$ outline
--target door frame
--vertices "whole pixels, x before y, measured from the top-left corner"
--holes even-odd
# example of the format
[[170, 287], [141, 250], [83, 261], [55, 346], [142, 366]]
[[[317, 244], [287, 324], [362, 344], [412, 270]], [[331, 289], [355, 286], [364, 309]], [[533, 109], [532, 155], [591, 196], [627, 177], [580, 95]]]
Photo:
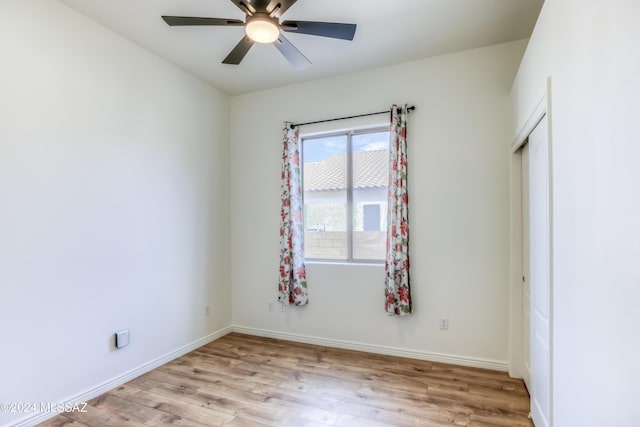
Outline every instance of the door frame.
[[[522, 325], [523, 349], [522, 358], [523, 356], [522, 372], [526, 387], [531, 392], [531, 307], [531, 255], [530, 251], [531, 245], [531, 231], [530, 200], [531, 196], [530, 163], [530, 150], [529, 141], [530, 137], [528, 137], [527, 142], [523, 144], [519, 152], [521, 153], [522, 175], [522, 184], [521, 189], [522, 193], [522, 216], [523, 226], [521, 235], [523, 240], [522, 243], [522, 288], [521, 306], [522, 314]], [[529, 292], [528, 299], [525, 293], [525, 289], [528, 287]], [[525, 162], [525, 151], [527, 154], [527, 158]], [[524, 306], [526, 302], [529, 306]]]
[[519, 128], [510, 146], [509, 167], [510, 215], [510, 251], [509, 274], [509, 354], [508, 367], [509, 375], [516, 378], [522, 378], [524, 370], [523, 325], [522, 295], [523, 257], [522, 190], [522, 163], [521, 148], [527, 141], [529, 135], [545, 115], [548, 122], [548, 129], [547, 136], [548, 140], [549, 206], [549, 282], [550, 362], [550, 404], [549, 425], [553, 427], [553, 398], [554, 394], [553, 369], [553, 343], [554, 337], [553, 330], [554, 308], [553, 304], [554, 284], [553, 196], [552, 137], [551, 77], [547, 77], [544, 91], [536, 104], [531, 108], [527, 119]]

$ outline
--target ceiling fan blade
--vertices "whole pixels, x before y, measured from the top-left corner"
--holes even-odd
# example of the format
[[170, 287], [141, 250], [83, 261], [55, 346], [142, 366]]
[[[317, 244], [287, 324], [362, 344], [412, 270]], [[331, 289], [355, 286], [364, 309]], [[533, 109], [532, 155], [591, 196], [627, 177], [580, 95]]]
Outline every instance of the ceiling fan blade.
[[163, 20], [170, 26], [241, 26], [245, 24], [242, 20], [229, 19], [212, 18], [200, 17], [167, 16], [166, 16], [162, 16]]
[[274, 18], [278, 18], [298, 0], [231, 0], [238, 8], [249, 15], [253, 15], [257, 12], [266, 12]]
[[274, 18], [278, 18], [288, 10], [292, 6], [296, 3], [297, 0], [272, 0], [267, 2], [266, 9], [269, 14]]
[[311, 62], [281, 34], [280, 34], [277, 40], [273, 43], [276, 47], [282, 54], [290, 63], [296, 70], [301, 70], [311, 65]]
[[253, 45], [254, 43], [246, 34], [243, 38], [234, 48], [222, 62], [226, 64], [231, 64], [235, 65], [239, 64]]
[[256, 8], [253, 3], [255, 3], [248, 0], [231, 0], [231, 2], [235, 5], [241, 10], [248, 15], [252, 15], [257, 12]]
[[348, 40], [353, 40], [357, 26], [354, 24], [332, 23], [326, 22], [299, 21], [285, 21], [281, 23], [281, 28], [283, 31], [327, 37]]

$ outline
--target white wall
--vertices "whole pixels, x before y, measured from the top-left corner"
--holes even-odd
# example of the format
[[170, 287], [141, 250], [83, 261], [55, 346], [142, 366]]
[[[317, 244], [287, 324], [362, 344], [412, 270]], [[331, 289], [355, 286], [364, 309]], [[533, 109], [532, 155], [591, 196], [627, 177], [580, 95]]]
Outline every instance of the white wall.
[[640, 381], [640, 343], [638, 332], [640, 324], [640, 271], [637, 266], [640, 255], [640, 200], [638, 196], [640, 147], [638, 143], [640, 132], [640, 53], [638, 49], [640, 5], [636, 0], [616, 0], [604, 2], [593, 0], [548, 0], [545, 4], [513, 87], [513, 99], [516, 110], [515, 129], [519, 128], [543, 91], [546, 77], [551, 76], [551, 105], [553, 196], [553, 282], [553, 349], [553, 401], [555, 426], [637, 426], [640, 415], [636, 386]]
[[[507, 360], [508, 300], [508, 143], [511, 137], [508, 94], [526, 43], [521, 41], [231, 98], [231, 146], [232, 272], [234, 325], [274, 333], [356, 342], [379, 347], [395, 347], [425, 355], [441, 354], [491, 362], [504, 368]], [[415, 104], [417, 109], [410, 117], [409, 131], [412, 275], [412, 289], [415, 313], [409, 318], [391, 318], [384, 313], [383, 266], [330, 265], [308, 264], [310, 304], [302, 308], [291, 308], [285, 313], [267, 311], [267, 302], [275, 300], [277, 284], [281, 138], [283, 120], [301, 122], [383, 110], [394, 102]], [[450, 318], [449, 331], [438, 330], [439, 317]], [[377, 124], [388, 122], [388, 116], [378, 116], [369, 122]], [[332, 127], [349, 127], [349, 122], [335, 122]], [[302, 132], [314, 132], [319, 129], [303, 127]]]
[[[229, 97], [54, 1], [45, 0], [3, 0], [0, 4], [0, 319], [2, 330], [0, 345], [0, 402], [56, 402], [86, 390], [230, 325], [228, 145]], [[114, 350], [112, 334], [120, 328], [130, 328], [131, 344], [124, 350]], [[0, 414], [0, 425], [15, 419], [22, 414]], [[211, 317], [204, 317], [205, 304], [211, 304]]]

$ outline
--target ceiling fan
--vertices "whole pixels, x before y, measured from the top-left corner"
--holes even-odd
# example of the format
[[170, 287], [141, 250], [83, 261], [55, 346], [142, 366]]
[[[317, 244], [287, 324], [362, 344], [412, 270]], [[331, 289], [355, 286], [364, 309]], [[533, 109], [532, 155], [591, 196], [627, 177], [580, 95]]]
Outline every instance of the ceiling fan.
[[286, 20], [280, 23], [279, 18], [298, 0], [230, 0], [247, 15], [245, 20], [199, 17], [161, 16], [169, 26], [244, 26], [246, 34], [222, 62], [226, 64], [239, 64], [255, 42], [260, 43], [273, 43], [276, 47], [295, 69], [303, 69], [312, 64], [290, 41], [283, 36], [282, 31], [348, 40], [353, 40], [357, 25], [340, 23]]

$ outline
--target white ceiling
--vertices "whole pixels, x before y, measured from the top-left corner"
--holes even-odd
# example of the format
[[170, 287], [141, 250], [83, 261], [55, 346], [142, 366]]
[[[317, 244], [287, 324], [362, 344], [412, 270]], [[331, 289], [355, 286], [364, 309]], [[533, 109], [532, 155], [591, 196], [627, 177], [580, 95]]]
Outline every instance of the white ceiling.
[[298, 0], [280, 19], [353, 23], [358, 24], [354, 41], [347, 41], [299, 34], [285, 33], [287, 38], [314, 64], [310, 67], [296, 72], [273, 45], [255, 44], [239, 66], [220, 63], [244, 35], [244, 27], [168, 27], [160, 15], [197, 16], [236, 19], [244, 19], [245, 15], [230, 0], [59, 0], [117, 33], [231, 95], [239, 94], [371, 68], [383, 66], [469, 49], [517, 40], [530, 37], [544, 0], [364, 0]]

